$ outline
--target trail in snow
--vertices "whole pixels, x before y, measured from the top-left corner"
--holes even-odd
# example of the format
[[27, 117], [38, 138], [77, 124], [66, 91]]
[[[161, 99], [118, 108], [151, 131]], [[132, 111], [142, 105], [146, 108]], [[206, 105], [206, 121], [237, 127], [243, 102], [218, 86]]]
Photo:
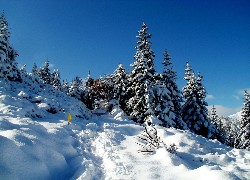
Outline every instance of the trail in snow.
[[103, 179], [104, 176], [103, 171], [101, 166], [102, 162], [102, 161], [101, 157], [95, 156], [94, 152], [93, 151], [93, 143], [98, 136], [98, 132], [101, 130], [95, 122], [91, 122], [84, 125], [83, 129], [77, 130], [73, 130], [79, 142], [78, 145], [79, 154], [80, 153], [82, 158], [81, 163], [78, 170], [75, 174], [71, 179], [77, 179], [75, 178], [82, 179], [92, 179], [94, 180]]
[[84, 159], [82, 164], [85, 164], [86, 169], [84, 173], [77, 178], [80, 179], [113, 179], [115, 174], [127, 174], [127, 171], [122, 160], [118, 151], [120, 150], [120, 143], [124, 140], [124, 132], [128, 132], [127, 129], [131, 128], [128, 134], [125, 135], [134, 134], [138, 134], [138, 126], [134, 131], [132, 127], [134, 123], [130, 121], [118, 121], [110, 118], [106, 116], [99, 119], [97, 119], [101, 117], [94, 118], [92, 122], [86, 124], [86, 129], [78, 132], [75, 131], [80, 142], [81, 146], [81, 150], [83, 154]]
[[[88, 125], [88, 129], [82, 132], [80, 136], [83, 140], [82, 142], [90, 148], [88, 165], [85, 171], [78, 179], [95, 179], [118, 180], [163, 179], [169, 180], [174, 179], [179, 179], [183, 180], [192, 179], [203, 179], [209, 177], [216, 179], [248, 179], [250, 176], [250, 152], [229, 148], [215, 141], [211, 141], [199, 136], [193, 135], [192, 133], [173, 129], [167, 129], [159, 128], [159, 132], [166, 144], [176, 143], [179, 148], [176, 155], [168, 153], [163, 147], [152, 154], [138, 153], [139, 148], [136, 144], [136, 137], [143, 129], [141, 126], [125, 119], [120, 120], [118, 119], [115, 120], [106, 116], [96, 120]], [[83, 144], [84, 152], [86, 148]]]
[[[103, 164], [97, 167], [103, 170], [104, 179], [142, 179], [166, 179], [166, 173], [171, 174], [171, 168], [168, 161], [171, 161], [168, 153], [164, 148], [157, 154], [153, 156], [149, 154], [138, 153], [139, 148], [136, 144], [136, 136], [144, 129], [137, 124], [130, 121], [119, 121], [112, 119], [106, 118], [101, 120], [104, 122], [100, 121], [97, 126], [101, 126], [102, 127], [96, 135], [97, 135], [96, 139], [93, 142], [93, 153], [98, 157], [102, 157], [102, 161], [98, 162]], [[165, 152], [166, 157], [166, 161], [161, 161]], [[87, 179], [85, 174], [78, 179]], [[93, 173], [91, 177], [96, 177]], [[174, 175], [169, 176], [174, 179]]]

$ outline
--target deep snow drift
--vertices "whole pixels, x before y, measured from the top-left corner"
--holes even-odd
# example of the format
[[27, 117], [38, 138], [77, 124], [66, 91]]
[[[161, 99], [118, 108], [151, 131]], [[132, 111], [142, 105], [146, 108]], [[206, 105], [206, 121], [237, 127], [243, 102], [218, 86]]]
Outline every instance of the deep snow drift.
[[[172, 179], [250, 179], [250, 152], [245, 150], [241, 150], [230, 148], [222, 144], [215, 140], [209, 140], [188, 131], [183, 131], [170, 128], [166, 129], [157, 126], [160, 137], [167, 145], [174, 143], [178, 146], [177, 154], [171, 154], [164, 148], [157, 149], [155, 153], [138, 153], [140, 147], [136, 144], [138, 135], [144, 130], [140, 125], [128, 120], [118, 108], [114, 109], [111, 114], [100, 116], [93, 115], [86, 109], [82, 103], [61, 93], [50, 91], [36, 87], [32, 89], [21, 84], [1, 81], [0, 84], [0, 179], [84, 179], [82, 180], [94, 179], [98, 180], [103, 179]], [[68, 112], [72, 112], [73, 120], [69, 126], [66, 121]]]

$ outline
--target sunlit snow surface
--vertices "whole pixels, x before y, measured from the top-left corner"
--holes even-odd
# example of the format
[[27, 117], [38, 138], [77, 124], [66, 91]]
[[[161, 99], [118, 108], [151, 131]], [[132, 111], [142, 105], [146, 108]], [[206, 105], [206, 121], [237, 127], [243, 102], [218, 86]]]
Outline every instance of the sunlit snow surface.
[[[65, 96], [52, 95], [46, 92], [31, 95], [25, 87], [19, 87], [15, 90], [11, 89], [9, 85], [0, 81], [0, 179], [79, 179], [86, 180], [90, 179], [97, 180], [106, 179], [125, 180], [140, 179], [144, 180], [153, 179], [159, 179], [163, 180], [174, 179], [198, 179], [250, 179], [250, 152], [245, 150], [239, 150], [231, 148], [221, 144], [215, 140], [208, 140], [200, 136], [184, 131], [173, 129], [164, 129], [158, 126], [159, 135], [164, 142], [168, 145], [175, 143], [178, 148], [176, 154], [172, 154], [161, 148], [150, 154], [138, 152], [140, 148], [136, 143], [137, 137], [144, 129], [134, 122], [128, 120], [118, 108], [111, 113], [103, 116], [98, 116], [90, 115], [88, 111], [79, 107], [80, 103], [73, 99]], [[54, 114], [48, 113], [45, 108], [55, 102], [65, 110]], [[69, 126], [66, 120], [67, 114], [70, 110], [74, 118]], [[76, 118], [75, 115], [80, 115], [80, 113], [86, 113], [89, 119]], [[42, 115], [42, 118], [29, 118], [30, 113], [35, 113]], [[30, 102], [29, 95], [40, 100], [36, 101]]]

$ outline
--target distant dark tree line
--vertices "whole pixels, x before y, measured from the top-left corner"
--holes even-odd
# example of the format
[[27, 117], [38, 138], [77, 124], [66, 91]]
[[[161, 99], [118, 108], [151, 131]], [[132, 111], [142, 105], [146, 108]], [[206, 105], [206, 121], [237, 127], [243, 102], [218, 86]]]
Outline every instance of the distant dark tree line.
[[[199, 73], [196, 75], [193, 71], [191, 66], [187, 61], [185, 72], [186, 85], [180, 91], [176, 83], [177, 75], [173, 68], [171, 58], [167, 50], [163, 51], [163, 72], [159, 73], [155, 71], [154, 62], [155, 55], [151, 47], [152, 44], [150, 40], [152, 35], [148, 33], [148, 27], [144, 22], [141, 28], [138, 32], [137, 39], [136, 52], [134, 56], [134, 61], [131, 65], [132, 70], [127, 72], [122, 64], [118, 65], [117, 69], [111, 74], [100, 78], [95, 79], [91, 77], [90, 72], [87, 78], [76, 77], [69, 83], [60, 79], [60, 72], [55, 69], [51, 72], [49, 61], [47, 59], [43, 66], [39, 69], [35, 63], [31, 73], [27, 73], [25, 65], [18, 69], [16, 59], [17, 53], [9, 43], [9, 38], [8, 23], [3, 13], [0, 18], [0, 78], [6, 80], [24, 82], [36, 82], [41, 84], [41, 86], [46, 85], [52, 86], [57, 90], [76, 98], [83, 102], [90, 110], [100, 107], [106, 108], [107, 111], [111, 111], [114, 106], [118, 106], [134, 121], [140, 123], [149, 122], [154, 123], [155, 119], [159, 120], [159, 124], [165, 127], [172, 127], [191, 131], [207, 138], [217, 139], [225, 144], [239, 148], [248, 149], [250, 148], [249, 140], [250, 136], [250, 102], [249, 94], [245, 90], [244, 101], [244, 106], [242, 110], [242, 118], [239, 129], [241, 133], [237, 133], [237, 128], [233, 127], [230, 120], [217, 116], [215, 107], [210, 114], [208, 112], [206, 98], [206, 90], [203, 84], [203, 76]], [[25, 80], [30, 78], [32, 81]]]

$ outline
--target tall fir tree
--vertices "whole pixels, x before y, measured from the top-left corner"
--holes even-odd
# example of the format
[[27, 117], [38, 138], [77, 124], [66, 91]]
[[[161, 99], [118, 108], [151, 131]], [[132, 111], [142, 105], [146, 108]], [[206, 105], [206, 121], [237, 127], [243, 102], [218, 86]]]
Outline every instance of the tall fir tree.
[[215, 106], [213, 105], [211, 109], [210, 118], [212, 122], [218, 126], [220, 126], [220, 124], [218, 122], [218, 117]]
[[119, 64], [117, 68], [114, 72], [112, 76], [112, 83], [114, 84], [114, 88], [113, 97], [115, 99], [122, 109], [124, 109], [126, 105], [125, 89], [128, 83], [127, 80], [127, 74], [123, 65], [121, 64]]
[[54, 69], [53, 73], [51, 75], [51, 83], [54, 88], [58, 90], [61, 90], [61, 86], [60, 73], [58, 69]]
[[164, 56], [164, 60], [162, 64], [163, 64], [164, 68], [160, 81], [156, 87], [156, 88], [160, 88], [160, 89], [156, 91], [158, 95], [156, 95], [157, 99], [156, 115], [157, 114], [158, 114], [158, 118], [163, 121], [165, 126], [170, 127], [170, 126], [182, 129], [186, 129], [187, 128], [186, 123], [182, 120], [181, 113], [181, 104], [182, 100], [180, 92], [176, 83], [177, 76], [175, 70], [174, 72], [173, 68], [170, 55], [168, 53], [166, 49], [163, 54]]
[[94, 108], [95, 93], [96, 93], [94, 89], [94, 85], [95, 81], [94, 80], [91, 76], [90, 72], [89, 71], [87, 78], [84, 79], [83, 84], [83, 98], [82, 100], [84, 104], [85, 104], [88, 109], [93, 110]]
[[147, 81], [147, 86], [151, 88], [153, 86], [154, 82], [154, 76], [155, 72], [154, 65], [154, 58], [155, 56], [153, 51], [151, 48], [151, 42], [148, 40], [151, 38], [151, 34], [147, 33], [148, 28], [144, 22], [140, 31], [138, 31], [139, 35], [135, 37], [137, 37], [138, 41], [137, 40], [136, 53], [134, 57], [135, 61], [135, 62], [131, 64], [132, 68], [132, 70], [129, 76], [129, 81], [126, 94], [129, 99], [127, 103], [127, 107], [125, 110], [130, 116], [134, 117], [134, 120], [139, 122], [143, 122], [145, 117], [145, 113], [148, 109], [145, 97], [147, 94], [145, 87]]
[[250, 150], [250, 97], [249, 93], [245, 90], [244, 95], [244, 102], [241, 115], [242, 116], [240, 124], [240, 132], [238, 138], [238, 143], [236, 144], [237, 148]]
[[219, 133], [215, 126], [211, 123], [211, 121], [208, 116], [207, 103], [205, 100], [206, 96], [206, 92], [205, 88], [202, 84], [202, 80], [203, 78], [199, 73], [197, 77], [196, 78], [189, 63], [187, 63], [186, 66], [185, 73], [186, 75], [184, 79], [187, 80], [187, 85], [183, 87], [183, 91], [182, 92], [183, 96], [185, 99], [185, 103], [183, 104], [182, 111], [182, 117], [185, 122], [190, 130], [195, 133], [203, 136], [207, 138], [217, 138], [218, 133]]
[[228, 144], [227, 143], [227, 139], [228, 139], [226, 134], [229, 134], [225, 132], [224, 129], [223, 125], [222, 124], [222, 118], [218, 116], [215, 106], [213, 105], [211, 109], [211, 112], [209, 114], [209, 118], [211, 121], [211, 122], [218, 131], [217, 130], [217, 135], [216, 135], [218, 140], [222, 143]]
[[9, 79], [7, 80], [16, 81], [21, 81], [21, 75], [19, 70], [18, 69], [16, 60], [15, 60], [18, 55], [17, 51], [13, 49], [9, 42], [10, 32], [9, 33], [8, 23], [4, 14], [1, 14], [0, 19], [0, 78]]

